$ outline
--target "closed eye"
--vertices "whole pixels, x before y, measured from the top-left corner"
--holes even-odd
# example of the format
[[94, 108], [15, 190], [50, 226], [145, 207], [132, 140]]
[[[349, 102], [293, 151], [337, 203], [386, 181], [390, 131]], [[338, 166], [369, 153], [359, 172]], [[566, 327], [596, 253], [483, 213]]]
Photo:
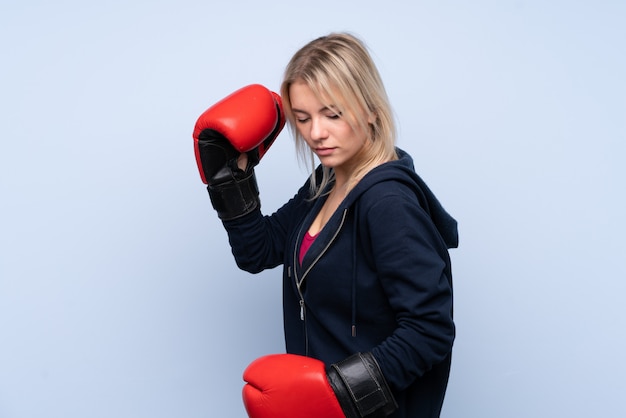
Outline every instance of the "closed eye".
[[298, 123], [303, 123], [307, 122], [310, 118], [310, 116], [308, 113], [298, 109], [293, 109], [295, 120]]

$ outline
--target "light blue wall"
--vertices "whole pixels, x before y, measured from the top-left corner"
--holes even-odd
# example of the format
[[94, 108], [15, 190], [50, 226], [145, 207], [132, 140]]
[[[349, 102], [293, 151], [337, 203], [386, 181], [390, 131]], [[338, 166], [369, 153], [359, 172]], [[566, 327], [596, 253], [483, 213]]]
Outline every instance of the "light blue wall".
[[[330, 31], [349, 30], [361, 36], [370, 46], [379, 65], [399, 121], [401, 146], [413, 154], [419, 171], [460, 223], [461, 247], [453, 252], [458, 335], [444, 418], [625, 417], [626, 336], [624, 215], [626, 115], [625, 3], [621, 1], [417, 1], [407, 2], [353, 1], [159, 1], [26, 1], [0, 3], [0, 418], [98, 418], [245, 417], [240, 395], [242, 369], [258, 355], [283, 351], [279, 269], [252, 276], [238, 270], [196, 170], [191, 135], [196, 118], [208, 106], [244, 84], [259, 82], [277, 90], [287, 59], [307, 41]], [[306, 170], [297, 165], [290, 133], [285, 130], [257, 170], [265, 212], [284, 204], [306, 178]]]

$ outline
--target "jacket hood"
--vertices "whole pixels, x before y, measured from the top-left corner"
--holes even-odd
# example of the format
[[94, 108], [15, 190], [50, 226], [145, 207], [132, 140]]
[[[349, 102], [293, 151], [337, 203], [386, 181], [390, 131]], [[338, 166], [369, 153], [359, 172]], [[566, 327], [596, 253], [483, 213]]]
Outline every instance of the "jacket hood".
[[382, 182], [391, 180], [398, 181], [410, 187], [415, 193], [421, 206], [429, 215], [448, 248], [458, 248], [458, 232], [457, 221], [447, 212], [431, 190], [420, 176], [416, 173], [412, 157], [407, 153], [397, 147], [398, 160], [392, 161], [381, 165], [372, 170], [365, 176], [359, 182], [346, 198], [344, 204], [348, 206], [352, 205], [360, 196], [365, 191], [375, 184]]

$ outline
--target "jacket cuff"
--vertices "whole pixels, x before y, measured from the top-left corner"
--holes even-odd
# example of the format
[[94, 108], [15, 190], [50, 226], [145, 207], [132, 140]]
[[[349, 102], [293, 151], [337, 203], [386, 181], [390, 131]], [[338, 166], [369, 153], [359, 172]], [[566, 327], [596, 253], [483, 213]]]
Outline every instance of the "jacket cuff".
[[397, 409], [397, 404], [375, 358], [369, 353], [357, 353], [340, 362], [332, 365], [327, 372], [329, 382], [347, 418], [380, 418], [388, 416]]

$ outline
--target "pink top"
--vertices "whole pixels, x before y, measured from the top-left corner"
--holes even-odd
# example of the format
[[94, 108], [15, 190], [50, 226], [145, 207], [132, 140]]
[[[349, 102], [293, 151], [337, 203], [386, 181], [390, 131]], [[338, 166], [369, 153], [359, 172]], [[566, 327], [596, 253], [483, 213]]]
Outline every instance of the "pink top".
[[311, 236], [308, 231], [307, 231], [303, 238], [300, 249], [299, 256], [299, 261], [302, 265], [302, 261], [306, 253], [319, 234], [320, 233], [313, 235], [315, 236]]

